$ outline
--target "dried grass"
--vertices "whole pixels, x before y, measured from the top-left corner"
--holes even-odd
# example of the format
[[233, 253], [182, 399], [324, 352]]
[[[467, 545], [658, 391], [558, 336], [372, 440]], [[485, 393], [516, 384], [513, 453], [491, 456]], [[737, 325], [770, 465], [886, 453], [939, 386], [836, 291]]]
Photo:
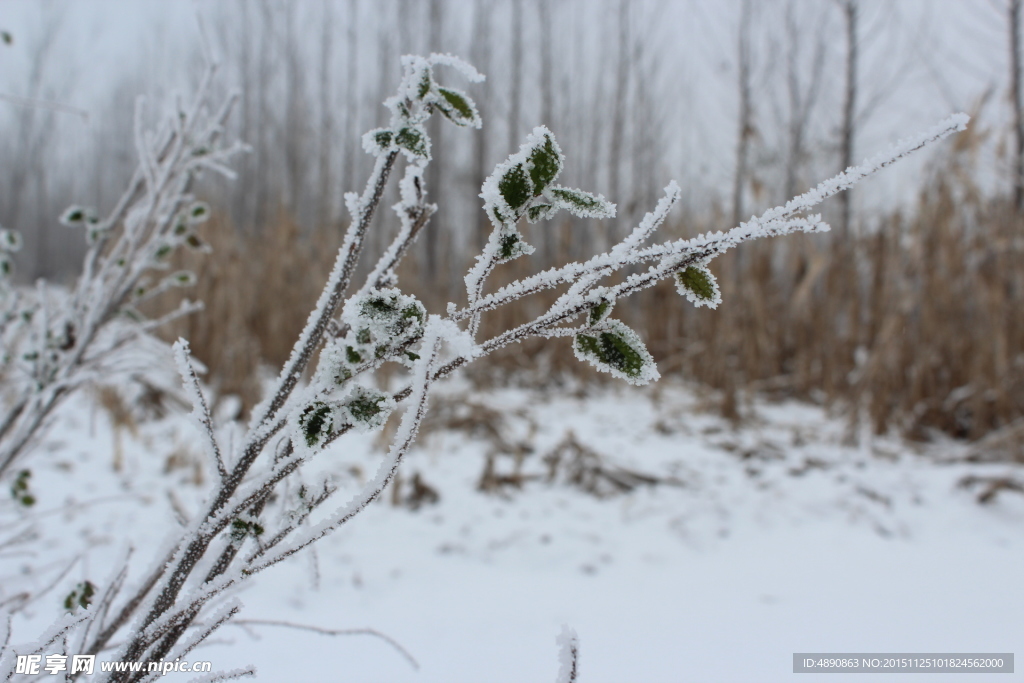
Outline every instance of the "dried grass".
[[[973, 440], [1012, 424], [1024, 414], [1024, 322], [1016, 310], [1024, 297], [1024, 219], [1004, 200], [984, 199], [970, 183], [963, 150], [927, 184], [912, 215], [891, 214], [872, 234], [843, 238], [800, 237], [749, 244], [711, 264], [722, 285], [724, 303], [715, 311], [690, 307], [668, 283], [618, 305], [615, 314], [642, 332], [664, 375], [679, 374], [719, 390], [721, 413], [737, 419], [750, 392], [815, 400], [845, 410], [855, 424], [867, 421], [878, 433], [892, 428], [916, 438], [928, 438], [932, 429]], [[248, 407], [257, 396], [260, 362], [277, 367], [286, 358], [330, 268], [340, 235], [336, 229], [301, 236], [294, 222], [283, 217], [260, 235], [247, 235], [222, 222], [212, 222], [206, 234], [216, 254], [191, 262], [201, 284], [188, 295], [206, 301], [207, 311], [185, 321], [170, 334], [188, 337], [197, 356], [210, 366], [219, 392], [240, 394]], [[589, 379], [597, 375], [574, 360], [568, 341], [537, 341], [497, 355], [473, 373], [478, 380], [547, 382], [570, 373]], [[580, 226], [546, 225], [552, 238], [541, 250], [552, 262], [523, 258], [496, 273], [494, 285], [578, 255], [570, 252], [570, 232]], [[440, 311], [440, 302], [463, 298], [455, 277], [425, 278], [413, 258], [402, 272], [403, 288], [429, 292], [427, 304]], [[493, 333], [533, 317], [551, 298], [537, 297], [519, 306], [485, 315], [482, 332]], [[443, 269], [452, 274], [465, 264], [449, 263]]]

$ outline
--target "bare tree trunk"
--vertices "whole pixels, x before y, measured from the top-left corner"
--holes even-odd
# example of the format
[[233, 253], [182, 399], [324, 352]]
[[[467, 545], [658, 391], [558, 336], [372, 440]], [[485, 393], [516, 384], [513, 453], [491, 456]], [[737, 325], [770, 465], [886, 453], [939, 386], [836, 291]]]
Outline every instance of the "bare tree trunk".
[[321, 230], [326, 228], [331, 219], [332, 208], [331, 195], [332, 182], [331, 171], [331, 151], [334, 147], [332, 138], [333, 134], [333, 118], [330, 105], [332, 40], [333, 26], [333, 11], [330, 3], [325, 0], [322, 5], [319, 75], [319, 127], [320, 131], [319, 140], [318, 195], [316, 199], [316, 229]]
[[509, 112], [508, 144], [507, 146], [509, 153], [516, 151], [521, 141], [519, 137], [522, 76], [523, 48], [523, 5], [522, 0], [511, 0], [512, 20], [511, 75]]
[[[489, 76], [492, 57], [492, 45], [490, 16], [493, 9], [493, 0], [475, 0], [472, 40], [470, 47], [471, 62], [483, 73]], [[489, 171], [487, 167], [487, 130], [486, 125], [484, 130], [477, 133], [474, 137], [473, 166], [472, 181], [475, 188], [480, 188]], [[476, 223], [476, 232], [470, 241], [470, 247], [475, 254], [485, 243], [491, 229], [489, 220], [483, 211], [475, 211]], [[476, 99], [478, 110], [486, 122], [490, 110], [490, 98], [491, 86], [489, 82], [485, 82], [480, 94]]]
[[553, 76], [554, 66], [552, 54], [551, 0], [538, 0], [538, 15], [540, 26], [540, 49], [541, 71], [540, 75], [541, 103], [541, 124], [550, 127], [554, 125], [553, 116]]
[[[845, 22], [847, 45], [845, 94], [840, 153], [842, 171], [853, 165], [853, 152], [855, 128], [857, 85], [857, 63], [858, 59], [857, 38], [858, 0], [843, 0], [842, 5]], [[840, 209], [839, 224], [839, 236], [844, 239], [849, 235], [851, 214], [851, 192], [847, 191], [839, 196]]]
[[[553, 92], [554, 62], [552, 54], [551, 0], [538, 0], [537, 5], [539, 26], [540, 48], [540, 67], [541, 123], [554, 130], [555, 123], [553, 119]], [[540, 230], [534, 239], [538, 241], [545, 267], [553, 266], [555, 261], [555, 246], [557, 238], [556, 232], [552, 230]]]
[[[441, 117], [435, 116], [427, 124], [428, 134], [431, 140], [432, 166], [430, 184], [437, 196], [444, 196], [444, 185], [447, 179], [447, 158]], [[446, 291], [439, 292], [443, 297], [448, 294], [447, 279], [441, 283], [440, 261], [441, 255], [441, 235], [436, 232], [421, 239], [425, 249], [425, 270], [424, 274], [428, 281]], [[442, 0], [430, 0], [429, 7], [428, 40], [427, 53], [433, 52], [442, 53], [447, 51], [444, 47], [444, 20]], [[444, 213], [434, 217], [435, 225], [444, 225], [448, 222]]]
[[[344, 124], [345, 136], [342, 166], [342, 175], [341, 182], [346, 190], [355, 189], [356, 161], [359, 151], [357, 146], [359, 122], [354, 113], [359, 108], [357, 86], [359, 74], [358, 55], [358, 34], [357, 28], [358, 14], [358, 0], [348, 0], [348, 12], [346, 36], [347, 46], [346, 68], [347, 72], [344, 109], [345, 115]], [[381, 74], [380, 81], [386, 81], [385, 74]], [[378, 67], [384, 69], [383, 61]]]
[[273, 47], [272, 30], [274, 19], [269, 2], [265, 0], [260, 5], [260, 19], [259, 56], [257, 86], [257, 111], [255, 135], [251, 143], [255, 146], [253, 162], [255, 170], [254, 205], [253, 219], [255, 225], [262, 228], [268, 219], [267, 210], [269, 202], [269, 184], [268, 171], [273, 165], [268, 162], [270, 139], [270, 130], [272, 123], [268, 92], [271, 78], [271, 51]]
[[285, 4], [282, 9], [285, 15], [283, 41], [285, 68], [285, 89], [286, 93], [284, 135], [286, 174], [284, 203], [290, 215], [298, 220], [300, 225], [308, 226], [311, 220], [304, 191], [306, 184], [307, 111], [305, 94], [304, 67], [299, 50], [295, 15], [298, 11], [297, 5]]
[[[237, 58], [241, 97], [238, 114], [239, 126], [239, 139], [254, 143], [252, 132], [252, 98], [254, 91], [253, 85], [252, 42], [253, 29], [250, 14], [250, 3], [237, 3], [238, 15], [234, 15], [232, 10], [222, 8], [219, 25], [220, 40], [229, 46], [231, 41], [237, 41]], [[231, 216], [236, 226], [248, 225], [252, 223], [252, 191], [235, 191], [231, 192]], [[238, 161], [239, 186], [249, 190], [252, 185], [253, 160], [249, 156]]]
[[619, 0], [618, 15], [618, 32], [617, 67], [612, 106], [612, 127], [609, 154], [609, 192], [611, 201], [621, 203], [623, 199], [620, 186], [621, 168], [625, 161], [622, 154], [625, 122], [625, 111], [629, 81], [630, 56], [628, 52], [629, 48], [629, 0]]
[[811, 33], [817, 36], [810, 80], [805, 86], [801, 81], [800, 74], [802, 36], [808, 35], [798, 24], [793, 0], [787, 4], [786, 21], [787, 65], [787, 90], [789, 102], [789, 146], [786, 162], [786, 174], [783, 195], [784, 201], [795, 196], [800, 189], [800, 170], [806, 156], [806, 133], [812, 111], [817, 101], [824, 71], [826, 39], [824, 30], [820, 27]]
[[742, 219], [744, 210], [743, 201], [744, 187], [748, 179], [749, 170], [748, 165], [749, 147], [753, 132], [751, 89], [751, 73], [750, 32], [752, 9], [751, 0], [742, 0], [740, 22], [737, 45], [738, 53], [739, 125], [736, 166], [733, 193], [733, 225], [738, 225]]
[[1021, 61], [1020, 26], [1021, 0], [1010, 0], [1009, 9], [1009, 23], [1010, 33], [1012, 93], [1014, 116], [1013, 120], [1015, 139], [1014, 180], [1014, 204], [1018, 211], [1024, 210], [1024, 118], [1021, 88]]

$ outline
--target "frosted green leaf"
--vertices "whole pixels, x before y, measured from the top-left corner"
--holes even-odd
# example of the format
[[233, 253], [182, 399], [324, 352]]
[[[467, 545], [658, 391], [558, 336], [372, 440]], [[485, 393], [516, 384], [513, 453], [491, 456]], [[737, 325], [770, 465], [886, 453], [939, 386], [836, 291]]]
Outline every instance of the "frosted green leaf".
[[22, 247], [23, 242], [20, 233], [8, 229], [0, 228], [0, 249], [10, 252], [18, 252]]
[[61, 222], [68, 224], [77, 224], [84, 221], [84, 211], [79, 207], [72, 207], [61, 217]]
[[193, 233], [186, 237], [185, 242], [190, 248], [198, 252], [205, 253], [209, 253], [213, 250], [209, 245], [202, 240], [199, 236]]
[[163, 262], [170, 256], [173, 251], [173, 245], [166, 242], [163, 242], [157, 245], [153, 253], [153, 259], [157, 262]]
[[95, 594], [95, 585], [89, 581], [85, 581], [77, 584], [76, 588], [69, 593], [65, 598], [63, 602], [65, 609], [70, 612], [74, 612], [80, 607], [86, 609], [92, 604], [92, 599]]
[[[347, 362], [352, 365], [374, 358], [380, 359], [385, 358], [423, 336], [426, 308], [414, 297], [402, 294], [398, 289], [390, 288], [370, 291], [349, 303], [343, 317], [355, 332], [355, 345], [347, 353]], [[354, 355], [360, 356], [355, 360]]]
[[389, 395], [376, 390], [356, 385], [353, 388], [344, 402], [344, 408], [354, 428], [359, 431], [368, 431], [382, 427], [396, 407], [394, 399]]
[[505, 173], [497, 186], [502, 197], [511, 209], [518, 210], [532, 197], [532, 189], [530, 181], [522, 164], [517, 164]]
[[423, 131], [416, 127], [407, 127], [399, 130], [393, 142], [416, 157], [429, 158], [429, 144], [427, 136]]
[[333, 406], [321, 401], [315, 401], [304, 409], [299, 419], [299, 426], [306, 444], [310, 448], [320, 445], [333, 433], [335, 424], [335, 410]]
[[716, 309], [721, 300], [720, 290], [716, 279], [707, 267], [702, 265], [692, 265], [676, 273], [677, 291], [698, 307], [705, 306]]
[[4, 279], [9, 277], [13, 271], [13, 262], [7, 254], [0, 254], [0, 279]]
[[381, 413], [383, 409], [381, 405], [384, 401], [386, 397], [380, 395], [375, 397], [365, 398], [359, 398], [352, 401], [347, 405], [349, 411], [357, 421], [367, 422], [373, 419]]
[[502, 260], [508, 260], [514, 255], [516, 246], [520, 241], [519, 234], [511, 234], [502, 236], [500, 244], [499, 255]]
[[424, 69], [422, 72], [417, 95], [421, 100], [429, 94], [431, 88], [432, 82], [431, 74], [429, 69]]
[[196, 283], [197, 279], [194, 273], [184, 270], [175, 273], [167, 278], [166, 281], [170, 286], [183, 287], [192, 286]]
[[30, 507], [34, 505], [36, 501], [30, 490], [29, 483], [31, 476], [31, 471], [27, 469], [23, 469], [16, 476], [11, 486], [11, 490], [12, 498], [19, 504], [25, 507]]
[[588, 317], [588, 323], [591, 325], [595, 325], [608, 317], [614, 305], [612, 300], [605, 298], [601, 298], [590, 310]]
[[93, 224], [97, 223], [99, 219], [95, 209], [88, 207], [74, 205], [65, 210], [59, 219], [62, 224], [68, 227], [79, 227], [85, 224]]
[[[355, 365], [361, 362], [362, 358], [361, 354], [357, 351], [351, 346], [346, 346], [346, 359], [349, 364]], [[367, 329], [367, 341], [369, 341], [368, 338], [369, 334]]]
[[499, 262], [503, 263], [521, 256], [534, 253], [534, 247], [525, 242], [517, 231], [501, 234], [498, 249]]
[[362, 140], [363, 148], [366, 153], [376, 157], [380, 156], [389, 150], [395, 141], [395, 134], [393, 130], [383, 128], [379, 128], [367, 132], [363, 135]]
[[529, 207], [527, 214], [528, 221], [531, 223], [535, 223], [543, 219], [549, 219], [557, 212], [557, 208], [549, 204], [541, 204]]
[[578, 359], [588, 361], [598, 369], [637, 385], [643, 385], [658, 378], [659, 374], [653, 360], [639, 336], [624, 324], [616, 320], [606, 320], [590, 333], [581, 333], [576, 335], [573, 342], [574, 352]]
[[361, 307], [362, 314], [371, 318], [389, 317], [398, 311], [397, 301], [397, 297], [393, 296], [379, 295], [367, 298]]
[[562, 170], [562, 157], [552, 135], [544, 135], [544, 143], [533, 148], [528, 159], [530, 163], [530, 177], [533, 184], [533, 196], [539, 196], [554, 180]]
[[576, 216], [592, 218], [610, 218], [615, 216], [615, 205], [609, 202], [602, 195], [595, 195], [581, 190], [561, 187], [555, 187], [549, 188], [548, 193], [554, 205], [568, 210]]
[[443, 99], [437, 102], [440, 110], [449, 120], [458, 125], [479, 127], [480, 123], [479, 115], [473, 102], [468, 96], [457, 90], [439, 87], [438, 91]]
[[188, 221], [192, 224], [197, 224], [205, 222], [210, 216], [211, 211], [209, 205], [204, 202], [195, 202], [190, 208], [188, 212]]
[[263, 534], [265, 529], [259, 521], [251, 516], [233, 519], [231, 523], [230, 537], [236, 542], [243, 542], [247, 536], [259, 536]]

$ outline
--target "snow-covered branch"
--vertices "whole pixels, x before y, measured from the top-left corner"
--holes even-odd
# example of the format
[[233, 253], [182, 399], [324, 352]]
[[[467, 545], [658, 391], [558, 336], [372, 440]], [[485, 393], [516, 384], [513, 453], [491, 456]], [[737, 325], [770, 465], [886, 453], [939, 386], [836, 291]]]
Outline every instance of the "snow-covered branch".
[[[147, 131], [142, 124], [144, 101], [137, 102], [134, 134], [139, 165], [122, 197], [105, 218], [93, 207], [71, 206], [59, 219], [67, 228], [83, 233], [88, 245], [82, 272], [71, 294], [63, 297], [40, 285], [34, 295], [25, 291], [20, 297], [5, 296], [4, 324], [0, 330], [0, 350], [7, 366], [5, 379], [19, 386], [0, 423], [0, 477], [11, 472], [46, 420], [64, 397], [95, 377], [122, 346], [159, 326], [199, 308], [187, 303], [177, 310], [148, 321], [139, 310], [139, 305], [167, 289], [192, 285], [196, 278], [185, 270], [164, 276], [170, 256], [179, 248], [205, 249], [196, 229], [210, 216], [210, 208], [191, 194], [195, 181], [206, 171], [232, 176], [228, 164], [245, 146], [224, 141], [224, 127], [236, 98], [232, 95], [212, 114], [210, 108], [215, 67], [208, 68], [190, 105], [172, 112], [157, 131]], [[11, 230], [0, 233], [0, 249], [13, 253], [21, 243]]]

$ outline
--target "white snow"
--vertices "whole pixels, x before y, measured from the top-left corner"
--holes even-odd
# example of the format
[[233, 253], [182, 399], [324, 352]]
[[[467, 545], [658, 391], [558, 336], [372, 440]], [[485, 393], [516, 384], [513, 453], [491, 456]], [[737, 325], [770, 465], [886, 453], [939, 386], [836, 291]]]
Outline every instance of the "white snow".
[[[441, 495], [438, 503], [413, 511], [392, 505], [390, 492], [330, 537], [242, 585], [243, 619], [282, 620], [329, 629], [372, 628], [396, 640], [418, 660], [419, 672], [384, 640], [367, 635], [336, 637], [272, 626], [227, 626], [188, 657], [224, 670], [255, 664], [263, 681], [511, 682], [556, 680], [561, 660], [553, 639], [567, 623], [580, 635], [580, 682], [790, 681], [793, 652], [1013, 652], [1024, 636], [1024, 592], [1018, 586], [1024, 552], [1024, 497], [1008, 491], [986, 506], [957, 484], [966, 475], [1006, 475], [1012, 466], [958, 462], [965, 447], [951, 441], [922, 446], [860, 434], [860, 445], [846, 445], [851, 429], [813, 405], [754, 403], [752, 414], [737, 428], [706, 410], [710, 397], [667, 379], [650, 388], [580, 386], [547, 392], [512, 389], [475, 393], [454, 384], [432, 398], [434, 415], [465, 417], [478, 405], [502, 412], [506, 421], [489, 423], [509, 442], [530, 445], [522, 473], [540, 477], [496, 496], [475, 489], [493, 442], [429, 424], [401, 467], [406, 482], [416, 473]], [[25, 585], [46, 585], [80, 554], [68, 574], [13, 623], [13, 642], [35, 641], [58, 615], [58, 605], [79, 580], [108, 581], [128, 539], [136, 546], [128, 586], [141, 578], [168, 536], [179, 532], [173, 507], [193, 514], [212, 477], [201, 438], [184, 412], [140, 425], [137, 435], [119, 428], [126, 464], [120, 473], [110, 469], [115, 430], [84, 392], [64, 406], [36, 455], [32, 481], [41, 536], [29, 556], [10, 549], [0, 559], [0, 589], [6, 598]], [[542, 459], [569, 435], [611, 463], [678, 482], [599, 500], [564, 483], [547, 483]], [[375, 435], [352, 434], [311, 463], [305, 482], [330, 473], [342, 500], [361, 488], [383, 460]], [[218, 425], [219, 432], [241, 439], [242, 425]], [[496, 468], [510, 473], [512, 458], [498, 455]], [[936, 674], [928, 682], [963, 681], [964, 677]], [[21, 575], [21, 566], [38, 567], [35, 575]]]

